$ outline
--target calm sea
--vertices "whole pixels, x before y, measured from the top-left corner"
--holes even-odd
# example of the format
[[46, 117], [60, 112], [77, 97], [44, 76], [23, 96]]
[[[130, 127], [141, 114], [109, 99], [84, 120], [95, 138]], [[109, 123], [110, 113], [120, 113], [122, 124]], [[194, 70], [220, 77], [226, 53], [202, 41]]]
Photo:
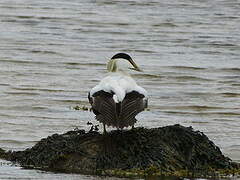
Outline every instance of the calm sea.
[[[149, 101], [150, 111], [145, 111], [138, 116], [138, 122], [136, 126], [157, 127], [179, 123], [185, 126], [191, 126], [195, 129], [203, 132], [220, 147], [224, 154], [236, 161], [240, 161], [240, 0], [234, 0], [142, 0], [14, 0], [0, 0], [0, 147], [6, 150], [21, 150], [33, 146], [37, 141], [54, 133], [62, 133], [78, 127], [87, 130], [91, 128], [86, 124], [89, 120], [95, 123], [93, 114], [86, 111], [77, 111], [72, 108], [77, 105], [88, 105], [87, 93], [106, 73], [105, 63], [117, 52], [129, 53], [136, 62], [145, 72], [141, 73], [133, 72], [133, 76], [139, 84], [149, 91]], [[101, 179], [96, 177], [79, 175], [57, 174], [33, 170], [25, 170], [0, 160], [0, 179]]]

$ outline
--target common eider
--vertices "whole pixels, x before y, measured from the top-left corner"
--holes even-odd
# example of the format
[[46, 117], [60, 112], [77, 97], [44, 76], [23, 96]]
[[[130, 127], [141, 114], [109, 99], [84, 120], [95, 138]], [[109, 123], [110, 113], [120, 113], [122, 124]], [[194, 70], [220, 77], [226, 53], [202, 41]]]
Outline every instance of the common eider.
[[96, 116], [96, 118], [99, 122], [103, 123], [104, 129], [104, 134], [106, 131], [105, 125], [115, 127], [118, 129], [122, 129], [125, 127], [131, 126], [133, 127], [137, 120], [136, 120], [135, 116], [146, 108], [148, 103], [147, 94], [145, 89], [137, 85], [133, 78], [128, 74], [127, 70], [131, 69], [132, 70], [141, 71], [141, 70], [132, 59], [128, 54], [122, 53], [118, 53], [111, 58], [107, 64], [108, 75], [100, 81], [100, 83], [91, 89], [91, 90], [88, 94], [89, 103], [91, 104], [93, 112]]

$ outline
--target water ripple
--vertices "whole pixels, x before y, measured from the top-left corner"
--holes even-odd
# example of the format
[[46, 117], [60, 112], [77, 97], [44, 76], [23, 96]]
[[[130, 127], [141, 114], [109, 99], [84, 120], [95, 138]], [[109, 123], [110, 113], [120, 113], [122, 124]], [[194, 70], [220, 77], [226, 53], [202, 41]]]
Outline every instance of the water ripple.
[[[107, 60], [117, 52], [125, 52], [130, 54], [136, 62], [144, 71], [143, 73], [132, 72], [135, 80], [149, 92], [149, 111], [142, 112], [138, 118], [137, 126], [154, 127], [179, 123], [183, 125], [190, 126], [205, 133], [229, 156], [236, 161], [240, 159], [238, 150], [240, 133], [239, 116], [240, 97], [239, 24], [239, 2], [232, 0], [214, 1], [190, 1], [146, 0], [80, 1], [74, 0], [64, 1], [48, 0], [20, 1], [12, 2], [8, 0], [1, 0], [0, 5], [0, 21], [1, 25], [0, 52], [0, 146], [9, 149], [27, 148], [31, 146], [42, 137], [55, 133], [61, 133], [76, 127], [88, 129], [86, 122], [90, 121], [97, 123], [92, 113], [83, 111], [76, 111], [71, 108], [77, 105], [88, 105], [87, 93], [106, 73], [105, 69]], [[40, 179], [47, 173], [37, 173], [36, 178]], [[51, 174], [44, 179], [60, 179]], [[22, 177], [17, 172], [11, 172], [18, 178]], [[3, 177], [2, 173], [0, 165], [0, 180]], [[30, 176], [35, 178], [35, 174], [31, 171]], [[69, 180], [72, 175], [64, 175]], [[5, 170], [11, 171], [9, 166]], [[83, 179], [81, 175], [78, 179]]]

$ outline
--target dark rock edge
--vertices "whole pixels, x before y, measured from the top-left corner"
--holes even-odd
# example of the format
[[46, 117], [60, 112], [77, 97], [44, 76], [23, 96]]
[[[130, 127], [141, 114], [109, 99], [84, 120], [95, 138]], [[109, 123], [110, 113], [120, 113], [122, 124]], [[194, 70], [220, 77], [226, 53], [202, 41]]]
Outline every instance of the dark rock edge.
[[170, 126], [148, 129], [140, 127], [131, 130], [115, 131], [108, 132], [107, 134], [101, 134], [95, 131], [86, 133], [84, 130], [78, 130], [70, 131], [64, 134], [54, 134], [46, 138], [41, 139], [36, 145], [23, 151], [10, 151], [6, 152], [0, 148], [0, 158], [18, 163], [22, 166], [28, 168], [34, 168], [51, 171], [100, 175], [105, 175], [123, 177], [142, 177], [155, 175], [176, 176], [208, 177], [219, 176], [226, 176], [232, 174], [240, 174], [240, 165], [231, 161], [228, 157], [225, 157], [217, 146], [205, 135], [199, 131], [195, 131], [190, 127], [186, 127], [179, 125]]

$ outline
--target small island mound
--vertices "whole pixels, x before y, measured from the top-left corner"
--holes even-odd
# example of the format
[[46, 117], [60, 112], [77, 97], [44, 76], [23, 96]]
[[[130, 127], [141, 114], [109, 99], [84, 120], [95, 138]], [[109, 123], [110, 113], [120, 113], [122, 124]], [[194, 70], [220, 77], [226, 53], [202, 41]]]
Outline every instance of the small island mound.
[[87, 132], [83, 130], [78, 130], [70, 131], [64, 134], [55, 134], [43, 139], [31, 148], [22, 151], [6, 152], [0, 149], [0, 158], [19, 163], [21, 166], [29, 168], [37, 168], [45, 170], [74, 173], [78, 173], [127, 177], [141, 177], [151, 175], [197, 176], [211, 176], [221, 174], [233, 174], [239, 171], [239, 164], [233, 162], [222, 154], [219, 148], [201, 132], [195, 131], [190, 127], [186, 127], [179, 125], [170, 126], [148, 129], [140, 127], [131, 130], [115, 131], [108, 132], [107, 134], [101, 134], [95, 131]]

